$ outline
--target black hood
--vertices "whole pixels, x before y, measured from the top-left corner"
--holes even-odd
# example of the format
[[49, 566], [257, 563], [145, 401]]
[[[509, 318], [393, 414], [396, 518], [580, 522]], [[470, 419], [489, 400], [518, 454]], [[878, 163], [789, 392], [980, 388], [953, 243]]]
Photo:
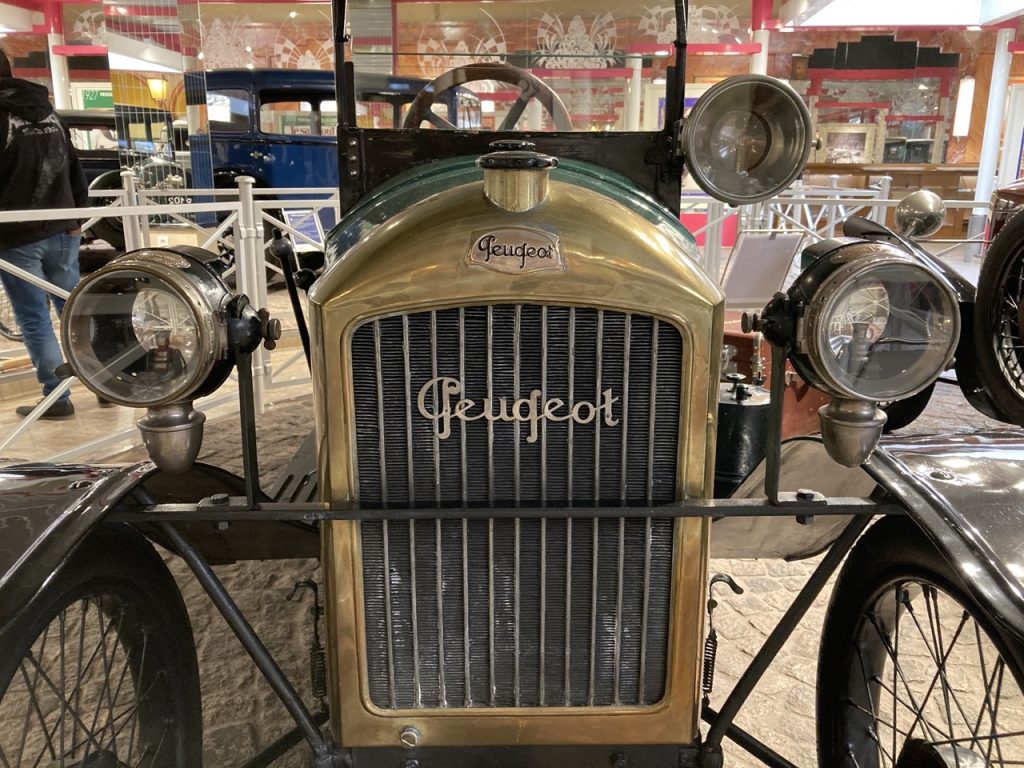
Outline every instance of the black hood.
[[2, 78], [0, 82], [0, 112], [7, 112], [32, 122], [37, 122], [48, 116], [52, 112], [47, 87], [16, 78]]

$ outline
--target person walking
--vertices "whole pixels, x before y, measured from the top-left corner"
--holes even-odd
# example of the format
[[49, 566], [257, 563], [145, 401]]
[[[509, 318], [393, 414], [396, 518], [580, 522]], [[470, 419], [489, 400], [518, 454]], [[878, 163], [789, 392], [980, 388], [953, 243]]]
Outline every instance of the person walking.
[[[68, 131], [52, 108], [46, 87], [13, 77], [10, 61], [0, 49], [0, 210], [69, 209], [87, 205], [88, 185]], [[0, 223], [0, 259], [68, 291], [75, 287], [79, 278], [78, 255], [81, 237], [79, 220], [69, 219]], [[64, 360], [51, 323], [49, 305], [51, 301], [59, 317], [64, 305], [63, 300], [6, 271], [0, 271], [0, 280], [10, 299], [44, 397], [61, 384], [55, 370]], [[40, 416], [44, 419], [70, 419], [76, 412], [67, 391]], [[34, 404], [16, 408], [17, 415], [25, 416], [32, 412]]]

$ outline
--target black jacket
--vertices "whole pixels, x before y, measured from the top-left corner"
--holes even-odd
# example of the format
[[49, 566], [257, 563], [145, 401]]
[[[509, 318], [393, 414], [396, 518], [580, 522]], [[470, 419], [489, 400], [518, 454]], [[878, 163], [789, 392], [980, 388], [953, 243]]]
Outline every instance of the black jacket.
[[[0, 82], [0, 210], [16, 210], [70, 208], [86, 206], [88, 202], [88, 185], [68, 132], [51, 107], [46, 87], [16, 78], [2, 78]], [[0, 250], [35, 242], [78, 227], [81, 223], [75, 219], [13, 223], [0, 223]]]

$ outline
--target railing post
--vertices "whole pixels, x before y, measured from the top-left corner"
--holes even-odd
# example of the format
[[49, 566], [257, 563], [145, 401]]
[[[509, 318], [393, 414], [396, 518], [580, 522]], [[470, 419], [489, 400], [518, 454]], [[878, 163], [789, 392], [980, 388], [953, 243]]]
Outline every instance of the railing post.
[[710, 201], [707, 206], [707, 216], [709, 224], [704, 233], [705, 240], [704, 253], [705, 270], [717, 282], [720, 278], [722, 255], [722, 247], [724, 222], [722, 218], [724, 214], [724, 204], [718, 201]]
[[[123, 228], [125, 237], [125, 248], [129, 251], [142, 247], [143, 243], [140, 223], [137, 215], [122, 215]], [[123, 206], [133, 207], [138, 205], [138, 198], [135, 173], [125, 168], [120, 174], [122, 180], [123, 198]]]
[[[829, 204], [827, 207], [827, 216], [828, 220], [827, 229], [827, 235], [830, 239], [835, 236], [835, 231], [838, 215], [839, 207], [835, 204]], [[831, 190], [833, 190], [830, 197], [833, 199], [838, 199], [839, 179], [838, 175], [831, 175], [829, 178]]]
[[[236, 178], [239, 194], [238, 236], [236, 240], [235, 266], [236, 270], [236, 283], [240, 291], [254, 302], [259, 302], [259, 287], [255, 273], [264, 269], [262, 249], [262, 226], [255, 208], [253, 189], [254, 181], [253, 177], [243, 175]], [[261, 346], [253, 353], [253, 384], [254, 406], [256, 413], [261, 414], [265, 411], [263, 355], [264, 351]]]
[[[888, 200], [891, 194], [892, 176], [883, 176], [878, 179], [879, 199], [884, 200]], [[875, 205], [873, 209], [871, 217], [873, 221], [883, 225], [885, 224], [887, 207], [883, 205]]]

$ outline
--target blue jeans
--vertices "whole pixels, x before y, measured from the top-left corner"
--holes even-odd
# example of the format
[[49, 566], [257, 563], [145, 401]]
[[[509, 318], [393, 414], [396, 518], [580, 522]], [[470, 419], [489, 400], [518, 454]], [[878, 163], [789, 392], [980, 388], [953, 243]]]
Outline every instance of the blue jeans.
[[[45, 396], [54, 390], [61, 382], [54, 371], [63, 361], [63, 356], [51, 324], [49, 303], [52, 302], [59, 317], [64, 307], [64, 300], [52, 295], [20, 278], [5, 271], [0, 271], [0, 280], [12, 303], [16, 319], [21, 327], [25, 344]], [[0, 251], [0, 260], [5, 261], [57, 286], [69, 291], [77, 285], [79, 278], [78, 256], [81, 236], [62, 233], [37, 242]], [[70, 395], [66, 392], [60, 402], [70, 402]]]

